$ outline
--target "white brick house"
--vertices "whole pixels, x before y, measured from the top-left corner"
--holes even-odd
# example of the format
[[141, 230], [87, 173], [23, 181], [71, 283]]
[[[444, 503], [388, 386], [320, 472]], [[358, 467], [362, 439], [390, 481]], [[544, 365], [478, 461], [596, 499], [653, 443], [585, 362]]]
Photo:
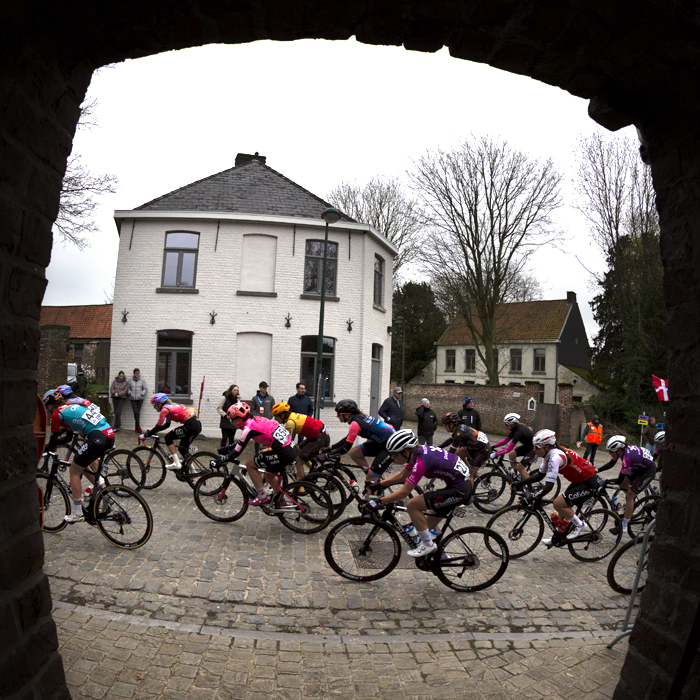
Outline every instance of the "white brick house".
[[[200, 414], [205, 435], [219, 436], [219, 417], [215, 409], [223, 391], [235, 382], [245, 400], [253, 398], [260, 381], [267, 381], [276, 400], [285, 400], [295, 392], [295, 384], [302, 380], [312, 394], [319, 322], [321, 265], [325, 224], [320, 214], [330, 205], [268, 167], [263, 156], [238, 154], [234, 168], [193, 183], [132, 210], [114, 212], [120, 238], [112, 326], [111, 375], [139, 367], [151, 390], [165, 389], [176, 402], [198, 404], [202, 377], [206, 375]], [[323, 374], [327, 379], [322, 417], [337, 436], [343, 433], [332, 410], [336, 400], [353, 397], [365, 411], [373, 411], [389, 389], [392, 268], [396, 248], [376, 231], [345, 216], [329, 228], [329, 259], [325, 309]], [[150, 426], [151, 407], [143, 407], [142, 426]], [[124, 410], [125, 428], [131, 412]]]

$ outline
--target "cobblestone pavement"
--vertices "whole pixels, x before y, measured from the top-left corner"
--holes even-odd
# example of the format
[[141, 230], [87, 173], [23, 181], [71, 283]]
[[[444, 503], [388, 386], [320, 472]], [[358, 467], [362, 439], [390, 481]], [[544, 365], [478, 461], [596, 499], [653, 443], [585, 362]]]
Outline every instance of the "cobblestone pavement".
[[58, 603], [54, 611], [68, 683], [74, 700], [126, 698], [176, 700], [255, 700], [316, 698], [418, 700], [507, 700], [514, 697], [556, 700], [599, 700], [611, 698], [628, 645], [625, 640], [610, 650], [605, 646], [611, 634], [572, 633], [568, 638], [555, 638], [551, 635], [435, 635], [423, 640], [416, 636], [355, 638], [210, 629], [179, 623], [165, 623]]

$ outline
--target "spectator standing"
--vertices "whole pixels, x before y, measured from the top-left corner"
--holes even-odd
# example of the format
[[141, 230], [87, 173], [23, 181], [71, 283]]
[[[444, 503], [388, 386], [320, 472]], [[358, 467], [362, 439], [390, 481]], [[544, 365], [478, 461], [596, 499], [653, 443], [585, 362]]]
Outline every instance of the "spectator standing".
[[385, 400], [379, 409], [378, 414], [386, 423], [392, 425], [395, 430], [399, 430], [403, 422], [404, 416], [404, 410], [402, 398], [402, 389], [399, 385], [394, 388], [391, 396]]
[[235, 440], [235, 435], [237, 428], [227, 417], [227, 412], [230, 406], [240, 401], [239, 392], [239, 387], [233, 383], [222, 395], [217, 407], [217, 411], [220, 416], [220, 427], [222, 434], [220, 447], [224, 447], [233, 444]]
[[[599, 420], [598, 416], [594, 415], [591, 422], [587, 423], [582, 436], [582, 440], [585, 439], [586, 447], [583, 458], [593, 464], [598, 446], [601, 444], [602, 440], [603, 427]], [[578, 442], [576, 446], [580, 447], [582, 443]]]
[[415, 412], [418, 417], [418, 422], [417, 431], [419, 444], [433, 446], [433, 437], [438, 425], [438, 421], [437, 416], [434, 411], [430, 408], [430, 401], [426, 398], [421, 399], [421, 406], [418, 407]]
[[470, 397], [466, 397], [462, 408], [458, 413], [462, 423], [478, 431], [482, 431], [481, 424], [481, 419], [479, 414], [474, 407], [474, 400]]
[[87, 379], [83, 370], [79, 369], [76, 380], [77, 387], [76, 388], [77, 392], [80, 397], [84, 397], [86, 391], [87, 385]]
[[136, 367], [133, 371], [132, 379], [128, 380], [129, 392], [131, 399], [132, 410], [134, 415], [135, 425], [135, 431], [140, 434], [143, 432], [140, 426], [140, 415], [143, 401], [148, 392], [146, 381], [140, 377], [140, 370]]
[[648, 425], [642, 430], [642, 435], [645, 442], [645, 448], [649, 451], [652, 456], [655, 452], [655, 443], [654, 438], [658, 430], [655, 417], [650, 417]]
[[[296, 383], [296, 394], [289, 397], [288, 402], [291, 412], [300, 414], [301, 415], [313, 416], [313, 403], [310, 397], [305, 392], [305, 386], [302, 382]], [[302, 434], [292, 432], [292, 440], [296, 439], [300, 444], [304, 438], [300, 435]]]
[[[260, 416], [272, 419], [272, 406], [276, 403], [274, 399], [268, 392], [269, 385], [264, 381], [259, 383], [259, 388], [251, 402], [250, 409], [251, 416]], [[255, 442], [256, 456], [260, 450], [260, 444]]]
[[110, 389], [110, 395], [112, 399], [114, 411], [114, 424], [113, 429], [116, 433], [121, 427], [121, 414], [124, 403], [129, 393], [129, 389], [124, 371], [120, 371], [111, 384]]

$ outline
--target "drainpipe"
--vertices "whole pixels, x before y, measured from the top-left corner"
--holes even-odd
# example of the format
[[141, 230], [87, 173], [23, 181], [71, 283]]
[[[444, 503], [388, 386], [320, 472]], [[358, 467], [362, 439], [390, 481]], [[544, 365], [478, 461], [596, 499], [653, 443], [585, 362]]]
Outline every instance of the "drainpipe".
[[556, 353], [555, 376], [555, 384], [554, 403], [557, 404], [558, 402], [558, 375], [559, 357], [559, 353], [560, 343], [556, 343]]

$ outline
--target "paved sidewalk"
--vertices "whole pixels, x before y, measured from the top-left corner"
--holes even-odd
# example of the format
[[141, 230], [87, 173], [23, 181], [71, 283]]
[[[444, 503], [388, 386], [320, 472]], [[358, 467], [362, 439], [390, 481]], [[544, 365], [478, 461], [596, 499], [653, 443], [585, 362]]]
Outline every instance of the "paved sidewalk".
[[612, 696], [627, 648], [626, 639], [609, 651], [605, 646], [613, 634], [580, 632], [562, 638], [551, 634], [470, 634], [355, 638], [214, 629], [176, 622], [164, 622], [59, 603], [54, 610], [68, 683], [74, 700], [134, 698], [172, 700], [255, 700], [315, 698], [417, 700], [508, 700], [512, 698], [560, 700], [601, 700]]

